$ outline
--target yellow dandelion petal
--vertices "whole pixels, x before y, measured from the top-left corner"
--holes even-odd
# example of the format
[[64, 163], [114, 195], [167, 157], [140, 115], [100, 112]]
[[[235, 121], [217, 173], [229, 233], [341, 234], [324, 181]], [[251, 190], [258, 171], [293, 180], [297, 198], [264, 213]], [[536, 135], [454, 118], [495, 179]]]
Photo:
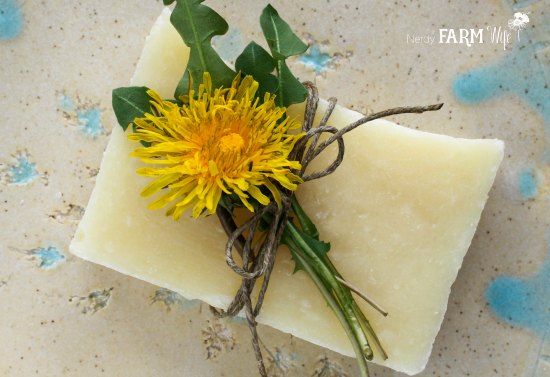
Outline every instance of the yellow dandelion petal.
[[195, 181], [194, 177], [189, 176], [187, 177], [182, 179], [177, 182], [170, 185], [171, 188], [175, 188], [194, 187], [195, 185]]
[[282, 205], [282, 199], [281, 194], [277, 188], [268, 180], [267, 179], [264, 183], [264, 184], [269, 190], [273, 196], [275, 201], [279, 207]]
[[193, 208], [192, 215], [196, 218], [200, 216], [203, 212], [206, 206], [204, 202], [202, 201], [197, 201]]
[[156, 179], [144, 188], [140, 195], [147, 197], [152, 195], [158, 192], [163, 189], [169, 185], [173, 182], [178, 180], [181, 175], [179, 174], [169, 174], [160, 177]]
[[193, 202], [190, 202], [185, 205], [180, 205], [180, 203], [178, 203], [169, 209], [166, 213], [167, 216], [171, 216], [176, 220], [178, 220], [183, 214], [186, 210], [192, 206]]
[[265, 205], [269, 204], [270, 201], [268, 197], [262, 193], [260, 189], [259, 190], [257, 186], [250, 186], [248, 190], [248, 191], [253, 198], [257, 200], [260, 204]]
[[206, 196], [206, 207], [209, 211], [210, 214], [216, 213], [215, 212], [218, 204], [222, 194], [222, 189], [216, 184], [214, 184], [210, 189], [207, 195]]
[[147, 93], [151, 98], [151, 102], [153, 103], [157, 103], [159, 104], [163, 103], [162, 99], [158, 93], [153, 90], [148, 90]]
[[150, 204], [150, 208], [169, 207], [167, 214], [175, 219], [180, 218], [186, 210], [192, 207], [191, 215], [197, 217], [204, 213], [214, 214], [222, 195], [234, 194], [244, 206], [253, 212], [257, 204], [266, 205], [272, 200], [281, 205], [281, 188], [295, 190], [303, 180], [291, 171], [301, 169], [300, 162], [288, 159], [293, 147], [303, 134], [289, 132], [301, 128], [299, 121], [285, 118], [286, 109], [276, 106], [273, 95], [266, 93], [261, 104], [257, 94], [259, 84], [250, 76], [236, 77], [230, 88], [213, 88], [210, 73], [205, 73], [197, 91], [190, 89], [188, 94], [179, 98], [183, 104], [162, 100], [156, 92], [150, 90], [152, 112], [134, 120], [135, 132], [129, 135], [130, 140], [150, 143], [150, 146], [137, 148], [131, 155], [150, 165], [137, 170], [140, 175], [152, 177], [153, 181], [143, 189], [142, 196], [148, 196], [166, 190]]
[[166, 168], [157, 168], [147, 167], [139, 168], [137, 171], [138, 174], [145, 176], [151, 177], [168, 175], [169, 174], [181, 173], [182, 167], [178, 165]]
[[217, 178], [216, 181], [216, 183], [221, 190], [225, 193], [229, 195], [231, 194], [231, 193], [220, 178]]
[[160, 196], [151, 203], [148, 206], [149, 209], [157, 209], [165, 207], [168, 204], [175, 200], [177, 197], [182, 195], [185, 191], [185, 189], [171, 189], [167, 192]]
[[208, 165], [210, 173], [214, 176], [219, 174], [219, 169], [218, 169], [216, 164], [213, 160], [209, 160]]
[[197, 197], [197, 193], [201, 190], [201, 186], [194, 186], [194, 188], [190, 191], [186, 195], [181, 198], [183, 199], [176, 203], [176, 206], [179, 207], [185, 206], [186, 209], [188, 205], [190, 205], [194, 203], [194, 199]]
[[248, 200], [249, 196], [238, 188], [234, 187], [233, 190], [236, 195], [237, 193], [237, 195], [246, 208], [252, 212], [254, 212], [254, 208], [250, 202]]

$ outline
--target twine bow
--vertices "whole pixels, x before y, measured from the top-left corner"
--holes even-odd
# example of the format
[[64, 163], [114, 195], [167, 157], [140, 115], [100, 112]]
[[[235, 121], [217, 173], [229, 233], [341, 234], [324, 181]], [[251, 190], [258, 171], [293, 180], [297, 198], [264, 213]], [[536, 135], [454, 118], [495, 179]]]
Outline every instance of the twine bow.
[[[258, 335], [256, 318], [261, 310], [275, 261], [276, 253], [291, 211], [292, 192], [281, 189], [282, 203], [280, 207], [273, 202], [259, 209], [241, 225], [237, 227], [231, 212], [219, 205], [216, 212], [221, 224], [228, 236], [225, 252], [226, 263], [241, 277], [241, 284], [234, 298], [226, 310], [210, 307], [216, 317], [236, 316], [244, 308], [247, 323], [252, 335], [252, 344], [254, 349], [259, 372], [262, 377], [267, 377]], [[338, 100], [333, 97], [328, 100], [328, 107], [318, 125], [314, 127], [314, 119], [317, 111], [319, 100], [317, 88], [313, 83], [305, 81], [304, 85], [309, 92], [302, 129], [305, 135], [296, 145], [293, 151], [291, 160], [301, 161], [301, 171], [294, 172], [306, 182], [324, 177], [334, 172], [343, 161], [345, 150], [343, 136], [357, 127], [373, 120], [393, 115], [407, 113], [421, 113], [427, 111], [439, 110], [443, 105], [442, 103], [428, 106], [400, 107], [386, 110], [366, 116], [340, 129], [327, 125]], [[330, 165], [320, 171], [305, 175], [307, 167], [318, 155], [336, 141], [338, 149], [337, 155]], [[263, 240], [255, 243], [261, 223], [267, 217], [271, 218], [271, 222], [263, 233]], [[252, 294], [257, 280], [263, 276], [263, 282], [257, 294], [255, 305], [252, 301]], [[241, 266], [234, 260], [234, 248], [238, 251], [242, 261]], [[320, 143], [320, 137], [326, 133], [331, 135]]]

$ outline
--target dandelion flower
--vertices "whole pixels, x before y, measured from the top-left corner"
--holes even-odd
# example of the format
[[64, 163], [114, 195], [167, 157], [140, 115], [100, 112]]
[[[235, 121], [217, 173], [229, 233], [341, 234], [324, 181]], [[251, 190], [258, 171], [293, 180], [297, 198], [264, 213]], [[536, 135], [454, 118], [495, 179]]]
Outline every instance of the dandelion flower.
[[273, 198], [280, 206], [280, 187], [294, 191], [302, 180], [291, 171], [300, 168], [300, 162], [289, 160], [289, 155], [295, 144], [303, 135], [292, 131], [300, 128], [300, 123], [285, 117], [286, 108], [276, 106], [273, 95], [267, 92], [261, 104], [256, 94], [259, 85], [250, 75], [242, 78], [238, 75], [229, 88], [212, 88], [210, 74], [204, 73], [203, 81], [196, 94], [191, 88], [187, 96], [183, 97], [183, 106], [163, 99], [152, 90], [147, 93], [151, 98], [152, 112], [134, 120], [135, 131], [129, 135], [129, 139], [149, 143], [147, 147], [138, 148], [131, 154], [149, 165], [138, 170], [139, 175], [152, 177], [153, 181], [144, 188], [141, 195], [147, 197], [162, 192], [149, 206], [152, 210], [170, 205], [167, 214], [177, 220], [191, 206], [193, 217], [198, 217], [203, 213], [214, 214], [223, 193], [234, 194], [249, 210], [254, 211], [251, 198], [263, 205], [268, 205]]
[[510, 30], [512, 30], [517, 31], [518, 39], [519, 42], [520, 40], [520, 31], [526, 28], [530, 20], [527, 14], [521, 12], [517, 12], [513, 14], [514, 18], [510, 19], [508, 22], [508, 26]]
[[513, 30], [519, 31], [520, 30], [525, 29], [530, 20], [527, 14], [521, 12], [517, 12], [513, 14], [514, 18], [510, 19], [508, 22], [508, 27]]

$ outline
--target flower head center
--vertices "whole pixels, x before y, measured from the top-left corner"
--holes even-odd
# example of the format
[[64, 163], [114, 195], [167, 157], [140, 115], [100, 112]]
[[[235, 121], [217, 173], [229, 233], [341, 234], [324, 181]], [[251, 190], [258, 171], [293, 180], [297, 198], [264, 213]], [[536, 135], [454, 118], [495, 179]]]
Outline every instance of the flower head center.
[[220, 148], [223, 153], [229, 152], [239, 152], [244, 145], [244, 141], [240, 134], [235, 133], [231, 133], [224, 136], [220, 139]]

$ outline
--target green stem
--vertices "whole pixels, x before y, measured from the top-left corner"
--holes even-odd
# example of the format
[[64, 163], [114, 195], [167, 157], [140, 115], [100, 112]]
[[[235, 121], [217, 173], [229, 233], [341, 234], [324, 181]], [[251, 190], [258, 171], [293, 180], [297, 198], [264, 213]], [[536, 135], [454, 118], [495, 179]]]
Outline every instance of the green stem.
[[309, 262], [307, 258], [296, 245], [295, 245], [293, 241], [288, 244], [294, 258], [298, 261], [305, 271], [310, 277], [319, 290], [334, 313], [342, 325], [351, 343], [358, 360], [358, 364], [362, 377], [369, 377], [368, 366], [362, 350], [361, 345], [355, 336], [355, 333], [346, 315], [342, 310], [341, 306], [331, 291], [326, 285]]
[[[350, 297], [348, 298], [353, 301], [353, 309], [357, 316], [361, 324], [361, 325], [371, 338], [377, 348], [380, 352], [383, 359], [388, 359], [387, 354], [382, 346], [380, 341], [369, 322], [357, 304], [353, 299], [350, 292], [346, 290], [346, 295]], [[322, 258], [323, 262], [327, 265], [333, 274], [344, 280], [342, 276], [338, 271], [329, 258], [325, 254]]]
[[353, 330], [355, 337], [360, 344], [362, 349], [361, 357], [365, 357], [369, 360], [373, 358], [372, 350], [369, 345], [368, 340], [353, 309], [353, 300], [348, 292], [335, 278], [332, 272], [322, 260], [317, 255], [311, 248], [307, 242], [301, 237], [299, 232], [293, 223], [288, 221], [285, 228], [285, 232], [288, 232], [290, 237], [294, 242], [298, 249], [302, 251], [310, 262], [312, 266], [329, 288], [333, 290], [336, 297], [337, 298], [344, 313]]
[[[367, 319], [353, 298], [350, 291], [345, 291], [346, 298], [352, 302], [353, 310], [361, 325], [361, 326], [371, 338], [376, 347], [379, 351], [383, 359], [387, 359], [387, 355], [378, 337]], [[295, 196], [292, 197], [292, 208], [304, 232], [317, 239], [318, 239], [319, 235], [318, 231], [314, 224], [298, 202]], [[323, 255], [321, 258], [324, 264], [329, 268], [333, 275], [345, 280], [330, 260], [327, 255]]]
[[359, 307], [355, 301], [353, 304], [353, 309], [359, 319], [360, 323], [363, 328], [371, 338], [380, 353], [383, 360], [388, 359], [388, 356], [373, 328], [372, 327], [362, 311]]

